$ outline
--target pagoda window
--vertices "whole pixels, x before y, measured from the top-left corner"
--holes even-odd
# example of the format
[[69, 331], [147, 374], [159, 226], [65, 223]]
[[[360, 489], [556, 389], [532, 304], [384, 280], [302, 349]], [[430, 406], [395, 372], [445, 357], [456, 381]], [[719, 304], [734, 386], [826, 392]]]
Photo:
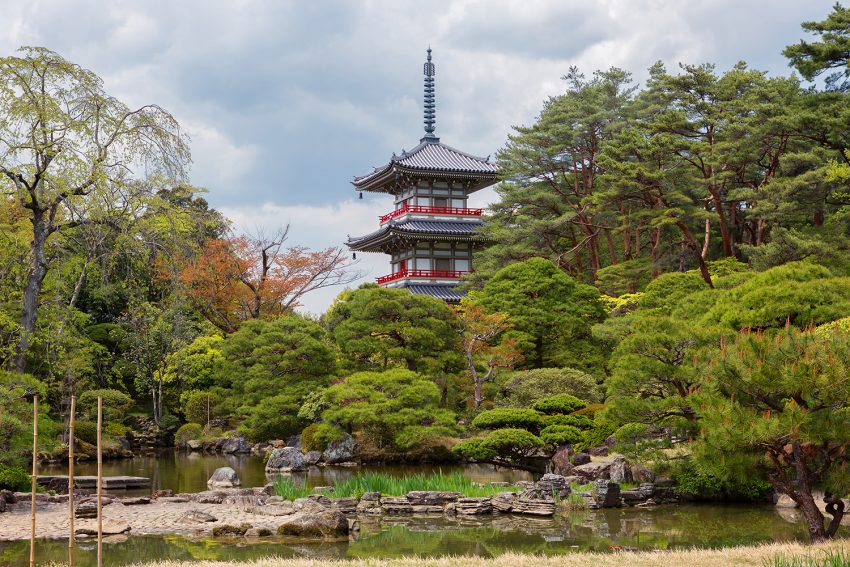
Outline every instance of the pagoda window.
[[465, 259], [454, 259], [454, 269], [457, 271], [463, 271], [465, 272], [470, 270], [470, 264], [469, 260]]
[[429, 206], [430, 204], [430, 198], [428, 197], [418, 196], [420, 197], [416, 197], [416, 205], [423, 206]]
[[449, 242], [434, 242], [434, 255], [445, 256], [452, 256], [452, 244]]
[[452, 202], [452, 207], [455, 208], [466, 208], [466, 199], [462, 199], [454, 198], [450, 201]]
[[432, 194], [437, 195], [449, 195], [450, 193], [448, 188], [438, 188], [436, 187], [432, 189]]
[[447, 258], [439, 258], [434, 260], [435, 270], [442, 270], [446, 271], [451, 270], [451, 260]]
[[433, 200], [433, 206], [436, 207], [448, 207], [448, 202], [450, 201], [446, 198], [436, 197]]
[[466, 194], [463, 188], [452, 188], [451, 193], [454, 196], [466, 197]]
[[431, 258], [427, 258], [417, 257], [416, 260], [416, 270], [431, 270]]

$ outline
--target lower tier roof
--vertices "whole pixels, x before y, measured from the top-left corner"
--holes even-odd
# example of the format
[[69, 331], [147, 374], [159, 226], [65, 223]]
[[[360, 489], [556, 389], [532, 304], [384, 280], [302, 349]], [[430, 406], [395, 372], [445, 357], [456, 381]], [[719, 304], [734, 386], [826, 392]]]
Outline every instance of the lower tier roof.
[[429, 295], [450, 303], [458, 303], [462, 298], [466, 296], [466, 292], [458, 289], [457, 285], [433, 284], [414, 284], [405, 287], [412, 293], [423, 295]]
[[484, 224], [483, 221], [442, 221], [404, 220], [400, 222], [389, 221], [376, 231], [361, 237], [349, 238], [346, 244], [351, 250], [376, 251], [381, 251], [396, 244], [400, 241], [411, 240], [484, 241], [484, 239], [479, 233]]

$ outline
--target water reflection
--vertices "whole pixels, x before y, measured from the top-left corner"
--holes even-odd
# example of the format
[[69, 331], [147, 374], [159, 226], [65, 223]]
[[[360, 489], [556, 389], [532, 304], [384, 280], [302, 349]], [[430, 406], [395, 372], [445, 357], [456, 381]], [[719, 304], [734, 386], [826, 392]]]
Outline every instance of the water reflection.
[[[791, 540], [807, 541], [807, 532], [799, 520], [788, 522], [774, 507], [734, 505], [685, 505], [675, 507], [605, 510], [545, 518], [524, 517], [507, 515], [479, 518], [419, 517], [405, 516], [361, 519], [361, 536], [350, 542], [309, 542], [280, 538], [253, 540], [242, 538], [219, 540], [209, 538], [191, 539], [177, 536], [155, 537], [125, 537], [109, 540], [104, 549], [109, 565], [119, 566], [167, 558], [177, 560], [247, 560], [273, 555], [284, 557], [309, 557], [318, 559], [456, 555], [497, 556], [508, 552], [558, 555], [579, 550], [608, 551], [613, 546], [632, 546], [644, 549], [727, 546]], [[0, 566], [24, 565], [28, 557], [28, 541], [0, 543]], [[68, 542], [43, 540], [37, 545], [37, 558], [40, 563], [65, 560]], [[93, 567], [97, 561], [94, 543], [80, 543], [75, 557], [78, 567]], [[839, 537], [849, 531], [843, 527]]]
[[[206, 490], [206, 483], [216, 468], [228, 466], [237, 471], [243, 487], [262, 486], [274, 478], [266, 476], [261, 457], [250, 455], [212, 455], [200, 453], [167, 452], [154, 455], [144, 455], [129, 459], [103, 462], [104, 476], [124, 475], [150, 477], [151, 489], [127, 491], [127, 494], [145, 494], [152, 490], [169, 489], [179, 492], [195, 492]], [[311, 467], [309, 471], [289, 475], [298, 482], [306, 482], [308, 486], [327, 486], [346, 479], [360, 470], [378, 470], [385, 473], [400, 476], [416, 473], [429, 473], [441, 469], [444, 473], [461, 472], [475, 482], [514, 482], [520, 480], [533, 480], [531, 473], [487, 465], [431, 465], [409, 466], [390, 465], [367, 467]], [[75, 475], [97, 475], [96, 463], [80, 463], [75, 468]], [[41, 475], [67, 474], [67, 465], [41, 466]]]

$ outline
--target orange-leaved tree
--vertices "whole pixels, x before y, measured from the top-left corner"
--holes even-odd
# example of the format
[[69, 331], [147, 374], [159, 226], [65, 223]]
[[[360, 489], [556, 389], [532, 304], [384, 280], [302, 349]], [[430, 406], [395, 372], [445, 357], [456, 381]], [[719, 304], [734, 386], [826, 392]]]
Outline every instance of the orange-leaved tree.
[[[498, 368], [511, 368], [522, 359], [516, 340], [509, 338], [498, 342], [499, 335], [511, 327], [508, 314], [501, 312], [490, 312], [470, 298], [464, 298], [456, 308], [457, 331], [460, 337], [460, 343], [468, 365], [469, 374], [472, 379], [474, 388], [473, 401], [473, 409], [478, 410], [484, 400], [482, 389], [484, 383], [494, 380]], [[483, 367], [487, 369], [482, 372], [478, 369]]]
[[211, 323], [226, 332], [234, 332], [243, 320], [272, 317], [289, 312], [299, 305], [301, 298], [307, 293], [325, 287], [348, 284], [361, 275], [352, 269], [355, 263], [339, 246], [315, 251], [302, 246], [284, 247], [288, 231], [288, 227], [269, 237], [262, 235], [241, 235], [209, 240], [197, 254], [183, 260], [178, 279], [195, 305]]

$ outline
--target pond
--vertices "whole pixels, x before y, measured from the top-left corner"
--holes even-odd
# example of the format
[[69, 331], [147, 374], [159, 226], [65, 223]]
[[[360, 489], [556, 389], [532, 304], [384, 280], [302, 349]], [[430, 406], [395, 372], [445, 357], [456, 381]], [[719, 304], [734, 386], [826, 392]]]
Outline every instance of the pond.
[[[361, 534], [353, 541], [311, 543], [281, 538], [255, 540], [143, 536], [125, 537], [104, 544], [106, 565], [117, 566], [166, 558], [176, 560], [247, 560], [273, 555], [284, 557], [310, 557], [318, 559], [456, 555], [495, 556], [508, 552], [558, 555], [581, 550], [608, 551], [613, 546], [631, 546], [642, 549], [703, 548], [790, 540], [807, 541], [807, 534], [797, 512], [763, 505], [683, 505], [648, 509], [628, 508], [582, 512], [551, 518], [536, 518], [504, 515], [486, 518], [409, 517], [361, 518]], [[28, 559], [29, 541], [0, 542], [0, 566], [25, 565]], [[39, 540], [37, 547], [37, 560], [41, 564], [51, 561], [66, 561], [68, 540]], [[77, 567], [93, 567], [96, 563], [95, 542], [79, 542], [75, 556]]]
[[[103, 476], [116, 476], [123, 475], [147, 477], [151, 479], [151, 487], [141, 490], [129, 490], [123, 493], [130, 495], [148, 494], [153, 490], [170, 489], [177, 493], [207, 491], [207, 480], [218, 467], [229, 466], [237, 472], [244, 488], [262, 486], [273, 480], [273, 476], [267, 479], [262, 458], [254, 455], [223, 455], [177, 452], [164, 452], [153, 455], [146, 455], [128, 459], [107, 461], [103, 463]], [[513, 482], [521, 480], [534, 480], [531, 473], [489, 465], [385, 465], [369, 467], [341, 467], [337, 466], [311, 467], [309, 471], [289, 474], [298, 482], [306, 481], [308, 486], [328, 486], [345, 479], [364, 469], [376, 470], [393, 475], [402, 476], [417, 473], [429, 473], [440, 470], [444, 473], [460, 472], [475, 482]], [[64, 475], [68, 472], [66, 463], [40, 467], [39, 473], [43, 475]], [[95, 462], [79, 463], [75, 468], [75, 475], [97, 475], [97, 467]]]

